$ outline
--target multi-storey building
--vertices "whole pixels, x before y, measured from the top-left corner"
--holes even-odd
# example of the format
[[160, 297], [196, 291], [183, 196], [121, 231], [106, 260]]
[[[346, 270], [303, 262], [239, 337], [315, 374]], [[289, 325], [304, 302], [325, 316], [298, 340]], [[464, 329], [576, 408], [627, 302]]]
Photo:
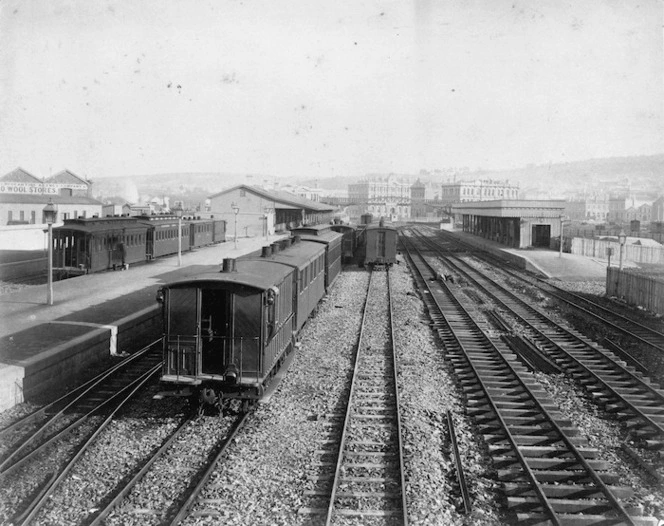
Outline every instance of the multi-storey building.
[[609, 199], [609, 208], [608, 212], [607, 221], [614, 223], [621, 223], [625, 221], [626, 199], [624, 196], [610, 196]]
[[664, 221], [664, 196], [661, 196], [653, 202], [651, 212], [651, 216], [650, 220], [654, 222], [660, 222]]
[[482, 201], [504, 199], [519, 199], [519, 188], [518, 184], [513, 184], [506, 180], [478, 179], [471, 181], [457, 181], [449, 183], [443, 183], [441, 186], [441, 201], [445, 204], [449, 204], [472, 201]]
[[356, 184], [349, 184], [349, 201], [357, 205], [367, 212], [376, 217], [386, 217], [393, 221], [410, 218], [411, 186], [404, 178], [396, 174], [382, 175], [371, 174]]
[[577, 199], [566, 202], [564, 214], [568, 219], [578, 221], [597, 221], [602, 222], [607, 221], [609, 215], [610, 205], [610, 201], [604, 196], [595, 196], [590, 198]]

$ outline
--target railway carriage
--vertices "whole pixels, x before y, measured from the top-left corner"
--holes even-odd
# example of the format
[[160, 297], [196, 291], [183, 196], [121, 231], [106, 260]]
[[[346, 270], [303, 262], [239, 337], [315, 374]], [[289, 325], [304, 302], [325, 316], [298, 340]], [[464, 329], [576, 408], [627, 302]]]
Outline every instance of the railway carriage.
[[124, 267], [126, 265], [145, 261], [145, 249], [148, 227], [133, 217], [114, 217], [112, 218], [88, 218], [66, 219], [63, 225], [53, 229], [53, 267], [69, 273], [96, 272]]
[[[179, 248], [183, 251], [190, 249], [190, 243], [189, 224], [184, 222], [180, 225], [180, 220], [178, 216], [174, 215], [154, 215], [150, 216], [138, 216], [137, 219], [148, 226], [145, 252], [145, 256], [147, 260], [177, 253]], [[178, 231], [181, 227], [181, 239], [178, 244]]]
[[262, 255], [225, 260], [222, 271], [211, 271], [165, 285], [158, 294], [163, 304], [164, 336], [164, 367], [161, 381], [185, 395], [197, 396], [201, 402], [218, 404], [224, 399], [241, 399], [245, 409], [262, 395], [267, 384], [294, 345], [295, 337], [324, 294], [325, 258], [325, 244], [294, 240], [296, 242], [280, 242], [264, 248]]
[[332, 224], [331, 229], [336, 232], [342, 234], [341, 253], [342, 261], [348, 262], [353, 260], [355, 256], [357, 239], [357, 229], [355, 226], [346, 224]]
[[332, 230], [330, 225], [317, 225], [306, 227], [299, 227], [291, 230], [292, 234], [304, 240], [319, 243], [325, 245], [325, 267], [326, 271], [325, 278], [325, 290], [329, 290], [338, 277], [341, 271], [341, 251], [342, 235]]
[[212, 218], [213, 230], [213, 243], [220, 243], [226, 241], [226, 221], [224, 220], [216, 219]]
[[361, 264], [370, 268], [377, 266], [390, 266], [397, 262], [397, 229], [381, 220], [378, 224], [368, 225], [363, 234], [363, 252]]
[[190, 241], [189, 243], [191, 248], [196, 248], [212, 244], [213, 242], [213, 219], [192, 219], [187, 221], [188, 226], [189, 224]]

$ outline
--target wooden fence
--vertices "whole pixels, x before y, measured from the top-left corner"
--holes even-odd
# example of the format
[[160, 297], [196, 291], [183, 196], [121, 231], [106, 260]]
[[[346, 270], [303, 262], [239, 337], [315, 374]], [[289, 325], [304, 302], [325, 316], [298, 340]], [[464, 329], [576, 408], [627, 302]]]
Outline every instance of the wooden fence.
[[[585, 238], [573, 237], [571, 245], [571, 253], [599, 259], [607, 259], [607, 248], [613, 248], [612, 261], [618, 263], [620, 254], [620, 245], [617, 241], [603, 240], [592, 238]], [[659, 247], [645, 246], [633, 244], [626, 244], [623, 248], [623, 257], [624, 261], [631, 261], [636, 263], [659, 264], [664, 264], [664, 247]]]
[[616, 267], [607, 268], [606, 293], [607, 297], [617, 297], [623, 299], [628, 303], [632, 305], [640, 306], [649, 311], [664, 315], [664, 282], [663, 280], [634, 273], [627, 270], [620, 270]]

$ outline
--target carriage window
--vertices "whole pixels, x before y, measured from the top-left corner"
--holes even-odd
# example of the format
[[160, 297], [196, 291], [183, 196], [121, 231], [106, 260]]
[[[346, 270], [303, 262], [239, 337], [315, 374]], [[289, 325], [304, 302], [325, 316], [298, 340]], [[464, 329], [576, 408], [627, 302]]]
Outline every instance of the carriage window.
[[192, 288], [186, 289], [171, 289], [168, 294], [169, 318], [169, 334], [174, 335], [188, 335], [192, 336], [196, 335], [197, 313], [197, 289]]

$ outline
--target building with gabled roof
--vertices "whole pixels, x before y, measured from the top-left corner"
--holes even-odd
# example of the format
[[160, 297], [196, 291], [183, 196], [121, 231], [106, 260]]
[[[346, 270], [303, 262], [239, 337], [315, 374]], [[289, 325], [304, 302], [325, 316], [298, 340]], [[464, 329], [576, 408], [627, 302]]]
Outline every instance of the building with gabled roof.
[[333, 218], [335, 208], [329, 205], [309, 200], [284, 191], [274, 190], [266, 190], [260, 187], [242, 184], [227, 189], [208, 197], [210, 202], [208, 215], [226, 220], [228, 233], [234, 235], [237, 226], [237, 237], [249, 237], [273, 234], [276, 231], [280, 231], [308, 224], [317, 224], [330, 222]]
[[102, 214], [102, 203], [91, 198], [91, 182], [78, 176], [69, 170], [64, 170], [48, 178], [40, 179], [22, 168], [18, 167], [0, 178], [0, 225], [31, 224], [38, 224], [43, 223], [43, 208], [50, 202], [58, 206], [56, 221], [82, 216], [89, 217]]

